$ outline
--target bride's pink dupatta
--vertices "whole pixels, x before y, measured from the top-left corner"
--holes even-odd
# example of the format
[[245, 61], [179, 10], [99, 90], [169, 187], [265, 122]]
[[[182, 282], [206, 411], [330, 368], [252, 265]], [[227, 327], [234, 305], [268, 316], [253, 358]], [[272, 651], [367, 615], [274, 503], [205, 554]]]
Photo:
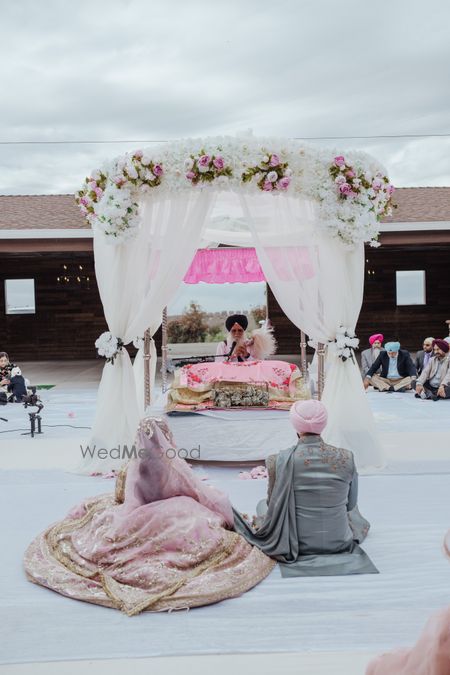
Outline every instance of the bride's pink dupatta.
[[142, 422], [138, 430], [135, 446], [145, 454], [144, 458], [140, 460], [134, 460], [128, 465], [124, 497], [125, 510], [132, 510], [142, 505], [179, 496], [190, 497], [210, 510], [223, 518], [223, 524], [232, 527], [234, 521], [231, 503], [225, 494], [203, 483], [195, 474], [185, 460], [178, 457], [176, 446], [169, 428], [164, 420], [148, 418]]

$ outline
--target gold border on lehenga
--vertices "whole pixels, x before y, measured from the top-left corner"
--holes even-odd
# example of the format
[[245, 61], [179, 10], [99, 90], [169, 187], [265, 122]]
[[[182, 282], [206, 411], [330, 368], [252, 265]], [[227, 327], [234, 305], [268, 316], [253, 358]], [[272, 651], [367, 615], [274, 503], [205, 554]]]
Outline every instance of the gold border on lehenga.
[[[173, 595], [183, 586], [194, 578], [205, 572], [210, 570], [224, 561], [233, 551], [240, 538], [239, 534], [230, 532], [228, 535], [232, 539], [229, 543], [223, 546], [222, 550], [200, 563], [190, 572], [177, 582], [159, 593], [151, 596], [146, 596], [143, 601], [127, 609], [126, 602], [115, 593], [109, 581], [108, 575], [103, 572], [99, 574], [104, 591], [112, 601], [116, 603], [117, 608], [124, 612], [129, 616], [134, 616], [148, 609], [153, 605], [160, 601]], [[126, 589], [128, 585], [119, 583], [113, 579], [113, 582]]]
[[85, 504], [87, 511], [81, 518], [66, 519], [58, 523], [54, 526], [46, 533], [45, 537], [51, 553], [58, 562], [72, 572], [86, 578], [94, 578], [99, 575], [99, 570], [91, 571], [86, 570], [76, 563], [66, 554], [61, 550], [58, 538], [61, 534], [68, 534], [90, 522], [96, 513], [104, 509], [108, 502], [113, 505], [113, 495], [103, 495], [91, 505]]

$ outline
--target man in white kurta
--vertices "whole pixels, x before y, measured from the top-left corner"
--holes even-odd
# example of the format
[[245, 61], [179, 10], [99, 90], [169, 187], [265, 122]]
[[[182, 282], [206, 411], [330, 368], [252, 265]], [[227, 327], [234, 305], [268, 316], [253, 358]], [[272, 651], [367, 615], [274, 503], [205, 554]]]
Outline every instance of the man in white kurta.
[[222, 356], [224, 360], [228, 360], [232, 362], [244, 362], [248, 360], [255, 360], [263, 358], [253, 340], [246, 338], [245, 330], [248, 328], [248, 320], [246, 316], [241, 314], [236, 314], [228, 316], [225, 323], [228, 334], [227, 339], [218, 344], [216, 351], [216, 356]]

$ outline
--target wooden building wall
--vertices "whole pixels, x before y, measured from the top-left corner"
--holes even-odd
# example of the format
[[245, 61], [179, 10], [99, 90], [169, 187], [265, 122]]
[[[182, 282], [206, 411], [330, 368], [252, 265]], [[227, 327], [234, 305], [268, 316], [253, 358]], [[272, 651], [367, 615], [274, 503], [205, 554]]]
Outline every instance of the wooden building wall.
[[[363, 304], [357, 327], [357, 333], [363, 346], [367, 344], [369, 336], [375, 332], [382, 332], [387, 340], [399, 340], [403, 347], [411, 351], [421, 349], [424, 337], [431, 336], [442, 338], [449, 334], [446, 322], [450, 317], [450, 245], [432, 246], [410, 246], [406, 249], [400, 246], [374, 248], [367, 248], [366, 254], [365, 288]], [[396, 306], [396, 271], [421, 270], [425, 270], [426, 305]]]
[[[0, 311], [3, 317], [0, 344], [0, 350], [5, 350], [16, 360], [87, 359], [96, 357], [94, 341], [106, 328], [96, 282], [92, 250], [74, 252], [16, 253], [2, 253], [0, 257]], [[399, 339], [405, 348], [416, 352], [425, 336], [444, 337], [447, 333], [446, 320], [450, 318], [450, 243], [439, 245], [383, 246], [377, 249], [366, 248], [366, 275], [364, 301], [357, 329], [362, 348], [366, 346], [369, 335], [375, 332], [382, 332], [386, 339]], [[24, 315], [5, 315], [4, 280], [15, 278], [35, 278], [36, 314]], [[396, 307], [395, 274], [397, 270], [422, 270], [426, 272], [426, 305]], [[269, 315], [274, 326], [280, 353], [290, 354], [299, 352], [299, 330], [284, 316], [269, 288], [268, 297]], [[161, 330], [155, 335], [158, 352], [160, 350]], [[58, 277], [70, 276], [70, 282], [56, 281]], [[78, 275], [82, 282], [75, 281]], [[129, 347], [130, 354], [135, 352]]]
[[[0, 344], [0, 350], [6, 351], [15, 360], [55, 360], [96, 358], [95, 341], [100, 334], [107, 329], [96, 281], [92, 251], [77, 252], [12, 254], [1, 254], [0, 259], [0, 311], [3, 317]], [[5, 311], [5, 279], [33, 278], [35, 282], [35, 292], [36, 314], [7, 315]], [[157, 348], [160, 349], [160, 330], [156, 337]], [[135, 350], [129, 345], [129, 353], [134, 356]]]
[[[361, 349], [367, 348], [369, 336], [375, 332], [382, 332], [387, 340], [399, 340], [404, 348], [413, 351], [420, 349], [424, 336], [444, 337], [449, 333], [445, 323], [450, 317], [450, 244], [436, 245], [381, 246], [377, 249], [366, 247], [366, 262], [364, 300], [356, 331], [360, 339]], [[426, 286], [426, 305], [404, 306], [396, 306], [396, 270], [425, 270]], [[280, 353], [297, 353], [299, 349], [299, 331], [284, 315], [270, 290], [268, 296], [269, 316], [274, 326]]]
[[[89, 252], [55, 254], [51, 253], [39, 253], [2, 255], [0, 271], [0, 308], [3, 318], [3, 328], [1, 338], [1, 349], [7, 351], [13, 360], [30, 360], [77, 359], [96, 358], [94, 341], [106, 328], [94, 272], [93, 254]], [[5, 311], [5, 279], [33, 278], [35, 282], [35, 298], [36, 314], [8, 315]], [[67, 283], [63, 277], [67, 277], [71, 280]]]

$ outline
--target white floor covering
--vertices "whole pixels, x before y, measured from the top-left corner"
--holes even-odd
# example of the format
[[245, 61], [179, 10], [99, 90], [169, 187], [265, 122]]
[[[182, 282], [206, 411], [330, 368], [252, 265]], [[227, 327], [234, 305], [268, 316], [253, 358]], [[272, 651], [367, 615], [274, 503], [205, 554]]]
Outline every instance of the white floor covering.
[[[73, 470], [81, 460], [80, 445], [87, 446], [95, 411], [96, 387], [81, 384], [75, 389], [64, 382], [53, 389], [39, 392], [45, 407], [41, 413], [43, 434], [34, 438], [20, 435], [29, 430], [28, 411], [20, 404], [9, 404], [0, 408], [0, 417], [7, 417], [7, 422], [0, 421], [0, 468], [61, 468]], [[415, 399], [412, 393], [401, 394], [393, 393], [385, 394], [369, 391], [367, 395], [375, 417], [376, 427], [386, 454], [386, 464], [382, 473], [440, 473], [448, 469], [450, 458], [450, 400], [434, 402]], [[266, 411], [266, 421], [260, 417], [265, 413], [237, 411], [236, 416], [255, 414], [254, 422], [226, 421], [219, 417], [234, 414], [227, 412], [168, 419], [179, 446], [189, 449], [200, 446], [202, 459], [258, 460], [274, 451], [291, 444], [293, 437], [286, 413], [279, 411]], [[160, 401], [154, 409], [160, 415]], [[235, 449], [240, 442], [244, 450]]]
[[129, 675], [179, 675], [183, 672], [194, 673], [198, 675], [228, 675], [232, 672], [238, 674], [245, 673], [261, 675], [270, 675], [281, 672], [285, 675], [363, 675], [368, 662], [376, 655], [362, 652], [328, 652], [326, 653], [267, 653], [232, 655], [225, 654], [196, 656], [135, 658], [108, 660], [58, 661], [37, 663], [0, 665], [0, 675], [77, 675], [81, 672], [87, 675], [121, 675], [125, 672]]
[[[300, 652], [377, 652], [413, 642], [426, 619], [433, 611], [449, 603], [450, 568], [441, 551], [441, 542], [450, 522], [449, 475], [403, 476], [363, 476], [360, 487], [360, 508], [373, 525], [364, 547], [380, 571], [379, 575], [298, 579], [282, 579], [278, 569], [254, 589], [240, 597], [208, 607], [172, 614], [143, 614], [131, 619], [113, 610], [73, 601], [27, 582], [21, 567], [22, 552], [34, 535], [86, 496], [112, 490], [112, 481], [79, 476], [58, 471], [3, 471], [0, 491], [3, 539], [9, 543], [3, 550], [0, 598], [1, 663], [64, 660], [212, 654], [217, 653]], [[238, 470], [213, 467], [206, 472], [210, 480], [228, 493], [237, 508], [250, 512], [265, 490], [265, 481], [242, 481], [237, 478]]]
[[[0, 576], [0, 665], [0, 673], [80, 672], [124, 672], [179, 672], [181, 666], [199, 673], [215, 670], [217, 675], [230, 669], [263, 673], [276, 670], [317, 675], [325, 673], [362, 673], [371, 654], [414, 642], [430, 613], [450, 603], [450, 566], [441, 552], [441, 542], [450, 522], [450, 401], [419, 401], [411, 394], [367, 393], [386, 454], [386, 467], [377, 474], [360, 477], [360, 509], [373, 525], [364, 547], [381, 572], [375, 576], [303, 579], [282, 579], [277, 568], [268, 579], [240, 598], [188, 612], [165, 614], [146, 614], [130, 619], [116, 611], [76, 602], [26, 582], [21, 565], [22, 553], [31, 539], [42, 529], [64, 515], [69, 508], [86, 496], [112, 490], [112, 481], [66, 473], [80, 461], [80, 447], [89, 437], [89, 430], [74, 427], [91, 427], [95, 407], [96, 383], [88, 370], [84, 381], [67, 382], [63, 371], [55, 389], [41, 392], [44, 401], [43, 424], [72, 426], [43, 426], [44, 435], [32, 439], [15, 430], [28, 428], [28, 414], [20, 404], [10, 404], [0, 409], [0, 415], [9, 421], [0, 423], [0, 438], [0, 492], [3, 548]], [[239, 468], [206, 467], [197, 470], [228, 493], [236, 506], [249, 513], [265, 491], [265, 481], [239, 481]], [[213, 654], [229, 655], [214, 660]]]

